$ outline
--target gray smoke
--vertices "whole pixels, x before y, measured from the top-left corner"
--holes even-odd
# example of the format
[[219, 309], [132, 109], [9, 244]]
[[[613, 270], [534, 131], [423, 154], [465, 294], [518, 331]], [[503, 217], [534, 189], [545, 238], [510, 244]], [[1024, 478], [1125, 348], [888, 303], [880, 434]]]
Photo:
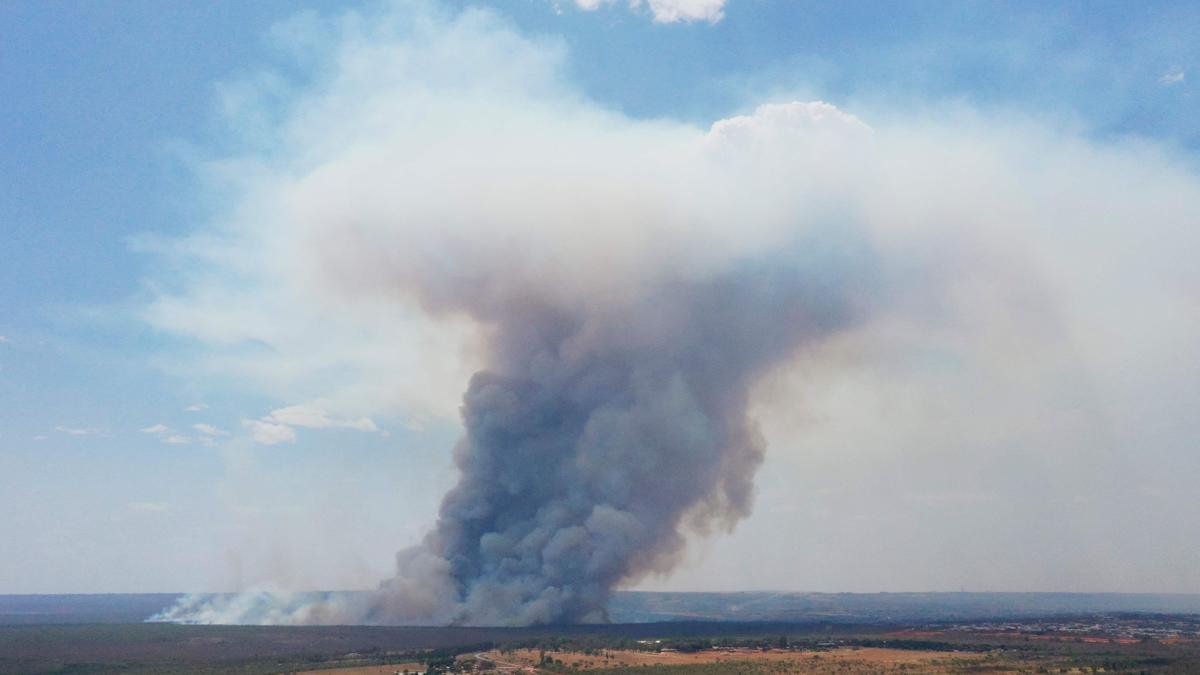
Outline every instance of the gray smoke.
[[[400, 576], [384, 584], [366, 620], [387, 623], [425, 619], [474, 624], [521, 624], [604, 621], [607, 598], [617, 584], [655, 570], [667, 571], [683, 548], [685, 528], [728, 528], [751, 511], [754, 475], [763, 459], [764, 441], [746, 412], [751, 388], [762, 372], [825, 336], [853, 323], [860, 310], [861, 259], [837, 260], [788, 255], [772, 260], [747, 262], [714, 279], [672, 282], [650, 290], [613, 312], [548, 306], [518, 296], [500, 304], [472, 308], [492, 327], [488, 368], [475, 374], [463, 399], [462, 413], [466, 434], [454, 451], [461, 479], [443, 500], [437, 525], [419, 548], [400, 554]], [[413, 593], [441, 593], [415, 601]], [[842, 250], [842, 257], [866, 255]]]
[[[853, 328], [879, 300], [873, 237], [844, 196], [870, 145], [871, 129], [833, 106], [817, 102], [762, 106], [752, 115], [718, 121], [709, 129], [662, 121], [634, 121], [586, 104], [557, 82], [555, 49], [520, 39], [487, 13], [467, 12], [457, 18], [397, 22], [419, 27], [397, 39], [385, 27], [347, 36], [326, 80], [297, 102], [280, 136], [289, 144], [274, 156], [252, 158], [232, 221], [198, 255], [227, 262], [212, 275], [222, 287], [156, 303], [160, 323], [243, 306], [247, 284], [317, 319], [295, 323], [337, 338], [336, 316], [377, 325], [379, 313], [464, 321], [478, 332], [477, 364], [461, 405], [465, 435], [454, 450], [460, 479], [442, 501], [438, 521], [420, 545], [399, 553], [397, 575], [366, 596], [279, 596], [259, 593], [188, 599], [157, 619], [211, 623], [403, 623], [520, 624], [604, 621], [607, 598], [618, 585], [673, 568], [689, 534], [729, 529], [752, 510], [754, 474], [763, 461], [764, 441], [747, 411], [754, 386], [766, 372], [833, 334]], [[244, 310], [227, 321], [204, 318], [193, 325], [226, 326], [268, 345], [297, 339], [296, 332], [252, 324], [262, 312]], [[245, 266], [246, 250], [269, 252], [266, 265]], [[304, 361], [325, 343], [304, 341]]]
[[338, 597], [247, 595], [191, 599], [156, 619], [208, 623], [341, 623], [517, 625], [605, 621], [608, 597], [620, 583], [672, 568], [683, 548], [688, 530], [728, 529], [751, 512], [754, 475], [763, 460], [764, 442], [747, 410], [752, 387], [767, 370], [862, 317], [872, 296], [872, 255], [847, 232], [808, 241], [764, 259], [741, 261], [712, 278], [667, 280], [619, 302], [567, 307], [546, 301], [537, 287], [511, 287], [498, 295], [468, 283], [457, 296], [437, 298], [443, 308], [470, 312], [488, 328], [488, 366], [472, 377], [461, 406], [465, 435], [454, 450], [461, 479], [442, 501], [438, 523], [419, 546], [398, 554], [398, 574], [372, 594]]

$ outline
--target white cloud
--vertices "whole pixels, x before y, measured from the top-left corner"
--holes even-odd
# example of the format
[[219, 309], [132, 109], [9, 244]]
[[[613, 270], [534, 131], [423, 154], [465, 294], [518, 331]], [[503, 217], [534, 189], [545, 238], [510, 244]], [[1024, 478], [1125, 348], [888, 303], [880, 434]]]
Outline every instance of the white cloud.
[[192, 404], [183, 409], [188, 412], [197, 412], [205, 410], [209, 407], [207, 404]]
[[708, 137], [711, 142], [728, 144], [735, 147], [768, 142], [774, 144], [785, 142], [810, 142], [814, 138], [829, 137], [831, 141], [841, 144], [867, 139], [872, 132], [871, 128], [857, 117], [823, 101], [793, 102], [764, 104], [757, 107], [752, 114], [735, 116], [714, 122], [709, 131]]
[[[645, 0], [656, 22], [664, 23], [705, 21], [711, 23], [716, 23], [724, 17], [723, 10], [726, 0]], [[632, 5], [637, 6], [639, 2], [633, 1]]]
[[329, 428], [344, 428], [367, 432], [377, 432], [379, 429], [371, 419], [364, 417], [353, 419], [331, 417], [328, 412], [318, 407], [307, 404], [301, 404], [274, 410], [263, 419], [267, 421], [286, 425], [318, 429]]
[[[655, 22], [662, 23], [689, 22], [705, 21], [711, 23], [718, 23], [724, 16], [723, 10], [727, 0], [628, 0], [628, 5], [634, 9], [639, 9], [644, 5], [648, 8]], [[575, 0], [576, 6], [585, 11], [594, 11], [617, 0]]]
[[209, 424], [203, 423], [192, 424], [192, 428], [202, 434], [209, 436], [225, 436], [229, 435], [229, 432]]
[[1169, 86], [1181, 84], [1185, 81], [1185, 72], [1182, 68], [1174, 67], [1162, 75], [1159, 79], [1159, 83], [1165, 86]]
[[49, 436], [39, 434], [32, 437], [32, 440], [38, 441], [47, 440]]
[[12, 339], [4, 335], [0, 335], [0, 344], [10, 344], [14, 343]]
[[261, 420], [243, 420], [243, 425], [250, 430], [252, 437], [256, 442], [267, 445], [272, 445], [284, 442], [293, 442], [297, 439], [293, 429], [285, 425], [273, 423]]
[[164, 443], [176, 445], [199, 443], [210, 446], [214, 444], [214, 437], [228, 435], [228, 432], [211, 425], [201, 423], [192, 425], [192, 428], [198, 431], [202, 434], [199, 438], [174, 432], [165, 424], [159, 423], [140, 430], [145, 433], [157, 435]]
[[56, 426], [55, 430], [71, 436], [97, 436], [105, 434], [103, 430], [96, 428], [83, 428], [60, 426]]
[[345, 418], [334, 416], [324, 409], [314, 404], [300, 404], [277, 409], [258, 420], [243, 420], [243, 425], [251, 430], [252, 437], [258, 442], [270, 445], [281, 442], [290, 442], [296, 439], [295, 427], [318, 429], [342, 428], [366, 432], [382, 433], [375, 423], [367, 417]]

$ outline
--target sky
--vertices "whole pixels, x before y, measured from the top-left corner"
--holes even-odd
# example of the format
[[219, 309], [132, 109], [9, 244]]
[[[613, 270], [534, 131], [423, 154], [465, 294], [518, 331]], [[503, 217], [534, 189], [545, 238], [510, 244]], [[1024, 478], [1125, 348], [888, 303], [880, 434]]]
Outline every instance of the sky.
[[[505, 259], [507, 230], [451, 229], [479, 245], [436, 236], [437, 223], [482, 222], [472, 203], [496, 206], [534, 272], [567, 295], [615, 272], [635, 281], [660, 268], [700, 274], [736, 251], [776, 246], [793, 220], [810, 229], [849, 221], [878, 257], [878, 301], [867, 320], [799, 353], [758, 382], [752, 407], [768, 446], [752, 512], [728, 532], [692, 533], [684, 558], [669, 571], [629, 580], [628, 587], [679, 590], [926, 591], [1200, 591], [1199, 497], [1193, 479], [1200, 474], [1200, 276], [1193, 263], [1200, 219], [1200, 127], [1194, 78], [1200, 55], [1200, 9], [1193, 3], [826, 3], [760, 0], [165, 3], [131, 0], [110, 3], [10, 2], [0, 4], [0, 481], [0, 593], [365, 589], [392, 573], [395, 551], [416, 542], [435, 520], [440, 497], [457, 479], [450, 452], [461, 431], [458, 403], [480, 356], [481, 328], [470, 317], [384, 296], [367, 248], [390, 251], [397, 278], [431, 260], [453, 270]], [[383, 235], [357, 250], [341, 236], [402, 212], [405, 249]], [[702, 175], [681, 159], [695, 143], [731, 144], [723, 171]], [[550, 229], [519, 224], [568, 207], [591, 187], [575, 222]], [[662, 216], [661, 241], [636, 245], [627, 224]], [[517, 186], [515, 203], [487, 192], [487, 179]], [[680, 239], [672, 219], [718, 223]], [[591, 183], [558, 183], [551, 164]], [[676, 205], [655, 207], [645, 195], [672, 195]]]

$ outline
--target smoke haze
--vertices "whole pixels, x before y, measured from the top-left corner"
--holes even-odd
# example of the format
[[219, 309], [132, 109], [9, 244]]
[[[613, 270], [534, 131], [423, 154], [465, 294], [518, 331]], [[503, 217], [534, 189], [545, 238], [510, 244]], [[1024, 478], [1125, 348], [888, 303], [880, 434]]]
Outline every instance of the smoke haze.
[[[885, 115], [879, 125], [822, 102], [772, 103], [702, 128], [667, 120], [635, 120], [593, 104], [563, 80], [563, 46], [527, 39], [490, 13], [471, 9], [455, 16], [418, 4], [333, 21], [305, 15], [279, 29], [287, 44], [325, 56], [296, 91], [267, 77], [225, 88], [223, 99], [236, 129], [272, 139], [265, 146], [207, 166], [234, 204], [224, 221], [170, 247], [189, 271], [179, 290], [158, 295], [147, 315], [159, 327], [216, 343], [255, 341], [275, 347], [248, 370], [277, 387], [337, 368], [348, 375], [324, 400], [348, 416], [393, 409], [444, 417], [458, 399], [464, 434], [453, 452], [458, 481], [442, 500], [436, 524], [420, 543], [398, 553], [396, 574], [369, 596], [352, 600], [269, 594], [190, 598], [158, 619], [209, 623], [523, 624], [603, 621], [612, 590], [674, 569], [694, 536], [729, 531], [751, 513], [767, 443], [754, 413], [767, 414], [776, 428], [794, 424], [802, 406], [762, 403], [756, 394], [765, 384], [826, 379], [841, 367], [900, 358], [888, 351], [916, 345], [934, 370], [975, 358], [997, 364], [1038, 343], [1028, 373], [1052, 378], [1080, 367], [1061, 353], [1063, 325], [1086, 326], [1091, 301], [1072, 301], [1066, 313], [1047, 288], [1076, 288], [1044, 272], [1040, 262], [1068, 249], [1093, 262], [1121, 244], [1117, 225], [1149, 211], [1178, 244], [1196, 237], [1178, 225], [1200, 213], [1195, 180], [1150, 148], [1097, 147], [1066, 132], [1021, 120], [993, 120], [962, 110], [928, 112], [919, 122]], [[1131, 179], [1141, 187], [1135, 204], [1120, 195]], [[1130, 156], [1148, 158], [1137, 177], [1126, 168]], [[1055, 274], [1092, 273], [1090, 261]], [[235, 371], [242, 354], [217, 367]], [[1194, 294], [1191, 273], [1178, 282]]]

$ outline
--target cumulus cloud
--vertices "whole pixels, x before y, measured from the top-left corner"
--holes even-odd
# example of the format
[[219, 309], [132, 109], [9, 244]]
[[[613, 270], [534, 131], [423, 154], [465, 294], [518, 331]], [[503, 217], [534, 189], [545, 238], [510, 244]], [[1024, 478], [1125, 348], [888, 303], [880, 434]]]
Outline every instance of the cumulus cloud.
[[225, 436], [230, 435], [228, 431], [222, 429], [212, 425], [203, 423], [192, 424], [192, 428], [202, 434], [209, 436]]
[[[651, 14], [655, 22], [666, 23], [704, 21], [710, 23], [718, 23], [724, 16], [724, 7], [727, 0], [628, 0], [628, 5], [633, 9], [638, 10], [644, 6]], [[619, 0], [575, 0], [576, 6], [585, 11], [593, 11]]]
[[206, 404], [193, 404], [184, 408], [185, 411], [190, 412], [199, 412], [208, 409], [209, 406]]
[[249, 430], [254, 441], [266, 445], [273, 445], [286, 442], [293, 442], [297, 439], [295, 432], [291, 427], [261, 420], [243, 420], [243, 426]]
[[345, 419], [332, 416], [326, 411], [313, 405], [304, 404], [275, 409], [263, 419], [266, 421], [284, 425], [317, 429], [332, 428], [344, 428], [367, 432], [377, 432], [379, 429], [371, 419], [364, 417], [353, 419]]
[[[727, 0], [646, 0], [646, 4], [651, 12], [655, 21], [662, 23], [704, 21], [711, 23], [715, 23], [721, 20], [724, 15], [723, 10]], [[640, 4], [635, 0], [631, 4], [636, 7]]]
[[243, 425], [250, 430], [255, 441], [269, 445], [296, 440], [295, 427], [314, 429], [347, 429], [365, 432], [380, 432], [378, 426], [368, 417], [346, 418], [334, 416], [324, 409], [314, 404], [300, 404], [273, 410], [267, 415], [257, 420], [244, 420]]
[[102, 429], [89, 427], [79, 427], [57, 426], [54, 429], [59, 432], [67, 435], [80, 437], [85, 436], [97, 436], [102, 435], [105, 433]]
[[10, 344], [14, 343], [12, 339], [4, 335], [0, 335], [0, 344]]
[[1185, 81], [1185, 72], [1182, 68], [1174, 67], [1159, 77], [1159, 83], [1165, 86], [1169, 86], [1181, 84]]
[[216, 446], [216, 438], [229, 435], [229, 432], [212, 425], [204, 423], [198, 423], [190, 426], [200, 435], [195, 436], [178, 433], [165, 424], [159, 423], [141, 429], [141, 433], [153, 434], [165, 443], [175, 445], [184, 445], [196, 443], [207, 446]]
[[[1200, 375], [1200, 276], [1191, 259], [1200, 242], [1200, 180], [1182, 161], [1145, 142], [1099, 141], [1054, 123], [960, 108], [846, 110], [822, 101], [775, 101], [705, 125], [634, 119], [591, 103], [565, 80], [562, 46], [529, 40], [486, 11], [449, 16], [410, 8], [395, 14], [344, 17], [306, 49], [326, 66], [289, 100], [263, 90], [262, 111], [239, 107], [232, 126], [249, 116], [279, 120], [257, 148], [209, 167], [235, 196], [222, 220], [161, 251], [180, 277], [145, 310], [153, 325], [209, 346], [196, 366], [317, 404], [281, 408], [243, 425], [260, 444], [294, 442], [297, 427], [376, 430], [367, 414], [453, 419], [462, 401], [465, 437], [454, 454], [462, 476], [425, 545], [405, 552], [375, 605], [355, 608], [285, 607], [243, 597], [226, 608], [194, 606], [175, 617], [233, 621], [447, 621], [598, 619], [608, 590], [677, 568], [687, 540], [750, 520], [756, 549], [773, 550], [792, 500], [818, 498], [835, 505], [817, 546], [762, 557], [786, 567], [817, 550], [864, 578], [895, 578], [895, 554], [861, 555], [882, 540], [928, 563], [932, 584], [953, 555], [940, 536], [973, 548], [977, 560], [1008, 560], [977, 572], [998, 588], [1171, 583], [1193, 591], [1200, 552], [1188, 536], [1154, 522], [1138, 503], [1176, 510], [1196, 507], [1195, 491], [1180, 477], [1195, 475], [1194, 383]], [[763, 461], [775, 463], [761, 483], [772, 504], [755, 530], [752, 480]], [[1150, 530], [1173, 555], [1146, 561]], [[896, 502], [924, 509], [920, 523], [901, 522]], [[1112, 497], [1075, 511], [1060, 505], [1097, 493]], [[856, 546], [840, 557], [829, 548], [852, 529]], [[894, 539], [936, 533], [919, 548]], [[1097, 570], [1092, 552], [1121, 563]], [[692, 493], [671, 491], [680, 475]]]
[[759, 105], [750, 115], [740, 115], [716, 121], [710, 129], [707, 140], [711, 143], [728, 145], [732, 147], [747, 146], [786, 148], [791, 143], [803, 142], [810, 143], [816, 139], [827, 137], [831, 146], [839, 147], [858, 142], [872, 132], [871, 128], [860, 119], [825, 102], [792, 102]]

